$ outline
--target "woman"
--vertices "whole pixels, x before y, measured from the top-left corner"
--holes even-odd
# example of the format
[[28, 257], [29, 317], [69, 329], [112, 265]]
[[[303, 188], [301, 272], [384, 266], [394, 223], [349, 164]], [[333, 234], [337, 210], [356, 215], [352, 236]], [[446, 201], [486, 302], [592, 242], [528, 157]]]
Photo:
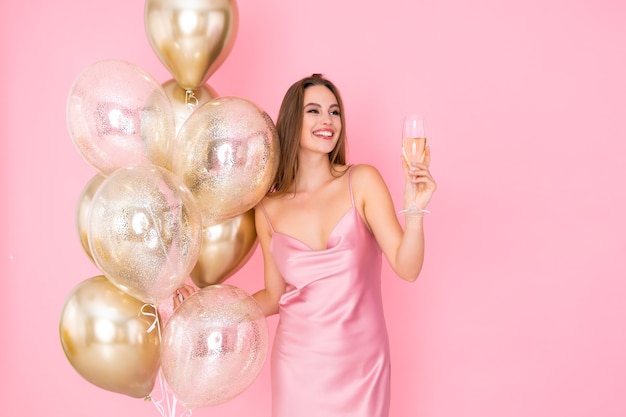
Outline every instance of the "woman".
[[[253, 294], [267, 316], [280, 314], [272, 354], [273, 413], [275, 417], [339, 416], [388, 417], [390, 368], [388, 338], [383, 312], [380, 282], [382, 253], [398, 276], [408, 281], [416, 280], [422, 267], [424, 255], [423, 216], [405, 216], [404, 231], [399, 223], [389, 191], [378, 171], [370, 165], [347, 165], [345, 122], [341, 97], [336, 87], [321, 75], [315, 74], [293, 84], [284, 97], [276, 124], [280, 143], [281, 159], [272, 189], [254, 210], [257, 234], [264, 259], [265, 288]], [[409, 206], [411, 184], [417, 184], [415, 202], [419, 208], [425, 208], [437, 187], [429, 171], [430, 151], [427, 147], [424, 162], [410, 167], [403, 163], [406, 174], [405, 206]]]

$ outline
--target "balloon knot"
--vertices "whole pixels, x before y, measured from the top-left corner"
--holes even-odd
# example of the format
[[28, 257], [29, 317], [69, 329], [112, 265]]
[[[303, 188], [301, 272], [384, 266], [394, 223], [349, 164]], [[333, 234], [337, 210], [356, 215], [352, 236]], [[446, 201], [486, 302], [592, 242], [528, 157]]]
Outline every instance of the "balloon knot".
[[199, 102], [198, 98], [195, 95], [193, 90], [186, 90], [186, 105], [189, 111], [193, 112], [193, 111], [197, 106]]

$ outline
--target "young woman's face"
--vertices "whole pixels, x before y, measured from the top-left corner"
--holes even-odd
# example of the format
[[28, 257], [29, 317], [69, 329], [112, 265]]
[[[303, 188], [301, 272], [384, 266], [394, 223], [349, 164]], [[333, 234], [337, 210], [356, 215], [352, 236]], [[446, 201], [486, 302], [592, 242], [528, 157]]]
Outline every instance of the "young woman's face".
[[342, 127], [341, 123], [340, 108], [334, 95], [327, 87], [319, 85], [314, 85], [305, 89], [304, 94], [304, 102], [303, 121], [300, 144], [301, 148], [304, 148], [328, 154], [333, 150], [337, 143]]

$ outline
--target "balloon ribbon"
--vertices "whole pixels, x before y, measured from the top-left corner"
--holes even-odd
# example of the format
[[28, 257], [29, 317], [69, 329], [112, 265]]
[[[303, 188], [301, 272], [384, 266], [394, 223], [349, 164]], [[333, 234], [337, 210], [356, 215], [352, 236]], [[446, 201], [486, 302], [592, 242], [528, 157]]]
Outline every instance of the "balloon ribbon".
[[[155, 400], [152, 393], [144, 398], [145, 401], [151, 401], [163, 417], [191, 417], [193, 411], [184, 407], [180, 415], [177, 415], [176, 409], [177, 407], [178, 401], [175, 395], [167, 383], [162, 372], [162, 368], [159, 368], [159, 372], [157, 378], [158, 390], [161, 395], [161, 399]], [[148, 333], [152, 332], [156, 328], [158, 332], [160, 343], [162, 338], [160, 323], [157, 306], [153, 304], [144, 304], [141, 308], [139, 314], [148, 317], [152, 317], [155, 319], [147, 330]], [[151, 307], [154, 312], [144, 310], [147, 307]]]

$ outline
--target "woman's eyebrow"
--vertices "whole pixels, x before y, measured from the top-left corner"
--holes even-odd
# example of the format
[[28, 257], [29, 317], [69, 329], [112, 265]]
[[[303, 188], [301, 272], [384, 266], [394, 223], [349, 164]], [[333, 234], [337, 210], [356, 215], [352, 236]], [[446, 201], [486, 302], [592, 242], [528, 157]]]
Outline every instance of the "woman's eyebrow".
[[[304, 107], [310, 106], [323, 107], [320, 104], [313, 102], [312, 102], [304, 105]], [[336, 103], [329, 105], [329, 108], [338, 107], [340, 106]]]

